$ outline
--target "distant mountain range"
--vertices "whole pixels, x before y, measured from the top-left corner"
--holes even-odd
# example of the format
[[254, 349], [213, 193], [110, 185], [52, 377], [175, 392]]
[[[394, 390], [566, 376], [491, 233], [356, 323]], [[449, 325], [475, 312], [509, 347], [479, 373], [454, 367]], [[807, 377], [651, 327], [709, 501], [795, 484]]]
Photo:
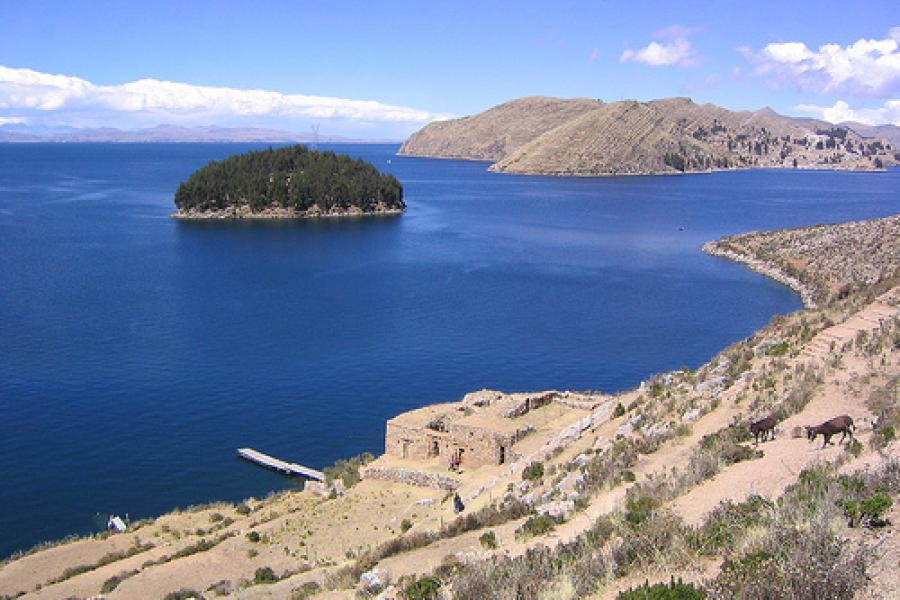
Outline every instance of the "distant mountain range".
[[392, 140], [362, 140], [330, 135], [322, 135], [315, 140], [313, 135], [262, 128], [232, 128], [212, 126], [186, 127], [171, 125], [160, 125], [155, 127], [133, 130], [125, 130], [112, 128], [74, 129], [36, 131], [21, 127], [0, 127], [0, 142], [11, 143], [46, 142], [69, 143], [92, 142], [115, 143], [184, 142], [236, 142], [259, 143], [309, 143], [317, 141], [324, 143], [349, 143], [387, 141]]
[[608, 103], [586, 98], [570, 99], [527, 97], [508, 102], [473, 116], [431, 123], [412, 135], [403, 145], [399, 154], [419, 156], [493, 161], [492, 172], [579, 176], [697, 172], [725, 169], [770, 167], [874, 170], [896, 163], [894, 148], [900, 144], [900, 128], [893, 126], [836, 125], [822, 121], [787, 117], [768, 109], [735, 112], [710, 104], [699, 105], [687, 98], [670, 98], [647, 102], [627, 101]]

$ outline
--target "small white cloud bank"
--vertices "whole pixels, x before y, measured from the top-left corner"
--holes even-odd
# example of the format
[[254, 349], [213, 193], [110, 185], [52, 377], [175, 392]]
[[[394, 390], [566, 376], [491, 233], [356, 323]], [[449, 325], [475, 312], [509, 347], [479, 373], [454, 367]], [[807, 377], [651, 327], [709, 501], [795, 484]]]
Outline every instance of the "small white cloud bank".
[[870, 125], [892, 124], [900, 126], [900, 100], [888, 100], [881, 107], [873, 108], [862, 108], [854, 109], [846, 101], [840, 100], [831, 106], [822, 106], [806, 104], [797, 105], [793, 109], [802, 114], [810, 116], [833, 123], [839, 123], [847, 121], [852, 121]]
[[7, 125], [14, 125], [23, 124], [28, 121], [24, 117], [8, 116], [0, 116], [0, 127]]
[[678, 25], [672, 25], [655, 33], [654, 37], [663, 41], [652, 41], [646, 46], [637, 50], [629, 49], [624, 50], [620, 56], [620, 63], [635, 62], [657, 67], [662, 66], [678, 66], [687, 67], [696, 65], [697, 61], [696, 53], [689, 37], [699, 30]]
[[745, 47], [737, 49], [754, 66], [754, 75], [768, 76], [775, 85], [790, 83], [805, 91], [885, 98], [894, 94], [900, 87], [900, 27], [893, 27], [885, 39], [860, 39], [850, 45], [824, 44], [814, 51], [801, 42], [770, 43], [757, 52]]
[[91, 127], [103, 125], [129, 128], [171, 123], [185, 125], [263, 126], [300, 131], [318, 123], [334, 132], [376, 131], [384, 135], [405, 135], [429, 122], [452, 116], [403, 106], [386, 104], [371, 100], [357, 100], [298, 94], [286, 94], [274, 91], [205, 86], [152, 79], [143, 79], [118, 85], [97, 85], [77, 77], [43, 73], [27, 69], [0, 66], [0, 119], [14, 118], [47, 124]]

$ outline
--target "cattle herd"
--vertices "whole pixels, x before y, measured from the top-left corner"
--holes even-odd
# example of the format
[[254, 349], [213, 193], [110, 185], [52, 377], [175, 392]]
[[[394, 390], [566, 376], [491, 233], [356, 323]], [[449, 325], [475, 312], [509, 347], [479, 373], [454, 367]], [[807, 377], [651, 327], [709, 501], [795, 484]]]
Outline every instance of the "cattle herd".
[[[827, 444], [832, 444], [831, 437], [838, 433], [843, 434], [839, 443], [843, 443], [848, 435], [853, 439], [853, 432], [855, 426], [851, 417], [847, 415], [842, 415], [824, 422], [817, 426], [809, 426], [805, 427], [808, 440], [813, 442], [818, 435], [823, 435], [823, 449]], [[750, 423], [750, 432], [754, 437], [756, 444], [767, 439], [774, 439], [777, 422], [773, 415]]]

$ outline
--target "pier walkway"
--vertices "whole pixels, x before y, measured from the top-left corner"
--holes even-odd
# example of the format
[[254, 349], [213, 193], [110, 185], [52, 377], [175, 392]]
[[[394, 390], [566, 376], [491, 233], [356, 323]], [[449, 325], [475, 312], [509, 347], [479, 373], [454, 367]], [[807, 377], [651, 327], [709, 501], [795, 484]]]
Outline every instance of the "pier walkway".
[[317, 481], [324, 481], [325, 478], [324, 473], [295, 463], [286, 462], [250, 448], [241, 448], [237, 450], [239, 456], [249, 461], [274, 470], [291, 475], [298, 476]]

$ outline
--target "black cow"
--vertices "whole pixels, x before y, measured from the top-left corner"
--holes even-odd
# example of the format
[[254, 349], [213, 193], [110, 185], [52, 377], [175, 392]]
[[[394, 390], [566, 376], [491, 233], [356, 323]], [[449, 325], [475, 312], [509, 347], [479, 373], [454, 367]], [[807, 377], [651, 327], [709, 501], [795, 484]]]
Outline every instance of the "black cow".
[[843, 435], [839, 443], [843, 443], [848, 435], [853, 439], [853, 431], [855, 426], [851, 417], [847, 415], [843, 415], [831, 419], [815, 427], [807, 426], [806, 429], [808, 440], [813, 441], [819, 434], [823, 435], [823, 448], [830, 443], [830, 438], [837, 433], [842, 433]]
[[775, 440], [775, 429], [777, 422], [773, 416], [770, 416], [751, 423], [749, 428], [751, 433], [755, 439], [755, 444], [760, 443], [760, 437], [762, 437], [762, 441], [766, 441], [771, 434], [771, 440]]

